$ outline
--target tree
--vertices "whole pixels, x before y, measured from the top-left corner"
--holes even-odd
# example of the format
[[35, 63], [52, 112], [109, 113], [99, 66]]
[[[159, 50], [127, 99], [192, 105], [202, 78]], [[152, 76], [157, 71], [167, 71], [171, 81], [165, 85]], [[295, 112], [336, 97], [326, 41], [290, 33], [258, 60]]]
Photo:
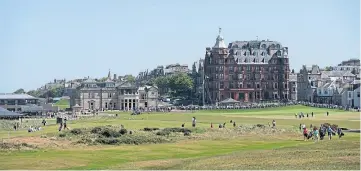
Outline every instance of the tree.
[[109, 78], [107, 77], [103, 77], [99, 79], [99, 82], [104, 82]]
[[325, 71], [331, 71], [332, 68], [330, 66], [326, 66], [328, 67], [325, 67]]
[[190, 97], [191, 95], [192, 90], [193, 86], [193, 82], [192, 78], [188, 75], [184, 73], [180, 73], [178, 74], [172, 75], [169, 80], [169, 86], [172, 91], [173, 96], [184, 97]]
[[191, 94], [196, 95], [197, 89], [197, 85], [196, 83], [199, 76], [199, 73], [197, 72], [196, 63], [195, 61], [192, 66], [192, 75], [193, 85], [192, 89], [193, 87], [193, 93]]
[[292, 69], [291, 73], [293, 73], [291, 74], [295, 73], [294, 69]]
[[164, 93], [168, 92], [169, 86], [168, 88], [169, 84], [169, 80], [170, 80], [169, 78], [171, 77], [165, 76], [159, 76], [161, 77], [157, 77], [154, 81], [154, 84], [158, 87], [159, 91], [160, 94], [164, 94]]
[[24, 89], [21, 88], [17, 90], [13, 93], [16, 94], [21, 94], [26, 93]]
[[135, 78], [133, 75], [125, 75], [125, 79], [124, 77], [125, 81], [132, 83], [134, 83], [136, 79]]

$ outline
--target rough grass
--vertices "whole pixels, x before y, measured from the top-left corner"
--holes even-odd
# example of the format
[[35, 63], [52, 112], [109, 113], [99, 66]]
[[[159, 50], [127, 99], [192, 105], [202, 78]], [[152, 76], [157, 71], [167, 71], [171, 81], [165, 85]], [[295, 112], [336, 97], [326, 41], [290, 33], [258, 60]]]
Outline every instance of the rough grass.
[[[356, 112], [348, 112], [337, 110], [292, 106], [293, 107], [262, 109], [236, 110], [202, 111], [191, 113], [144, 114], [131, 117], [129, 113], [117, 112], [119, 117], [98, 117], [67, 122], [72, 131], [65, 131], [65, 137], [60, 139], [57, 125], [45, 127], [43, 131], [28, 134], [25, 130], [15, 131], [0, 131], [0, 137], [9, 142], [20, 141], [30, 144], [36, 141], [46, 143], [62, 142], [65, 146], [60, 148], [51, 146], [32, 150], [18, 150], [5, 152], [0, 155], [0, 165], [2, 169], [70, 169], [74, 170], [85, 169], [192, 169], [256, 169], [260, 170], [267, 169], [277, 170], [281, 169], [298, 170], [308, 169], [323, 170], [360, 170], [360, 134], [348, 133], [342, 139], [324, 140], [317, 143], [310, 141], [304, 141], [298, 127], [300, 123], [318, 125], [326, 122], [348, 128], [360, 129], [360, 115]], [[184, 136], [176, 131], [169, 135], [176, 141], [160, 144], [126, 145], [108, 145], [82, 146], [69, 143], [65, 138], [77, 136], [84, 130], [99, 126], [111, 125], [119, 131], [121, 123], [128, 131], [134, 131], [134, 136], [142, 136], [139, 134], [154, 134], [167, 128], [178, 128], [185, 122], [185, 127], [191, 130], [191, 136]], [[302, 111], [306, 113], [315, 112], [316, 118], [295, 119], [294, 114]], [[277, 129], [268, 128], [268, 124], [275, 118], [277, 123]], [[197, 128], [191, 128], [191, 119], [195, 115], [197, 119]], [[222, 124], [226, 121], [226, 129], [218, 129], [218, 124]], [[159, 130], [149, 131], [141, 131], [145, 128], [159, 128]], [[233, 128], [230, 120], [234, 120], [239, 128]], [[255, 124], [264, 124], [266, 128], [254, 127]], [[325, 116], [326, 111], [330, 111], [330, 116]], [[213, 123], [213, 130], [209, 127]], [[165, 135], [157, 137], [167, 138]], [[182, 137], [178, 139], [173, 137]]]

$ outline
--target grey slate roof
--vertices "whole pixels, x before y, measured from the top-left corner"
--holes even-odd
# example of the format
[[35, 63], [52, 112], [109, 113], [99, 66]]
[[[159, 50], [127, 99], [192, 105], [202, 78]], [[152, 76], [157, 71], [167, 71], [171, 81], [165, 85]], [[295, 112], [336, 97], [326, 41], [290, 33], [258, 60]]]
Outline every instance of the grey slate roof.
[[93, 79], [90, 79], [90, 78], [86, 80], [82, 83], [95, 83], [97, 82]]
[[340, 71], [334, 70], [332, 71], [322, 71], [321, 73], [321, 77], [336, 77], [351, 76], [356, 76], [350, 72], [352, 71]]
[[38, 99], [34, 97], [27, 94], [0, 94], [0, 99], [5, 99], [3, 100], [8, 99]]
[[123, 82], [119, 84], [118, 88], [135, 88], [136, 87], [135, 84], [134, 84], [127, 82]]
[[[279, 42], [273, 41], [235, 41], [231, 43], [230, 43], [228, 47], [229, 49], [230, 47], [229, 54], [229, 55], [234, 57], [236, 62], [239, 64], [243, 63], [256, 64], [268, 64], [269, 60], [273, 57], [284, 57], [284, 49], [287, 49], [287, 47], [283, 48], [281, 44]], [[270, 50], [268, 49], [274, 50], [269, 54], [268, 50]], [[280, 56], [276, 56], [278, 52], [279, 54], [280, 52]]]

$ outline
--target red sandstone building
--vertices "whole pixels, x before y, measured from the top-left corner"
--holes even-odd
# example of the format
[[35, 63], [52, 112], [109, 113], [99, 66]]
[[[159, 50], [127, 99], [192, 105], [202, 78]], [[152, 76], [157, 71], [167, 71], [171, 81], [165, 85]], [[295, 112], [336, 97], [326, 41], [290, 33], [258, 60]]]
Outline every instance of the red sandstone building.
[[227, 48], [221, 35], [221, 28], [215, 44], [212, 48], [206, 48], [206, 53], [204, 63], [206, 102], [209, 104], [213, 104], [229, 98], [243, 102], [256, 102], [274, 100], [287, 100], [290, 98], [289, 91], [289, 69], [288, 48], [282, 46], [279, 42], [266, 40], [258, 41], [237, 41], [230, 43]]

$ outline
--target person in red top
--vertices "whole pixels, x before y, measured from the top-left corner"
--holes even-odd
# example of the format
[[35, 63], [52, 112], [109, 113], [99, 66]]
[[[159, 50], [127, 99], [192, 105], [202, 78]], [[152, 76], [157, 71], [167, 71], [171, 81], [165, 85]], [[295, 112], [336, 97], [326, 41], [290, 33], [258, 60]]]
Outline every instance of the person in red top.
[[308, 132], [306, 126], [303, 130], [304, 140], [305, 142], [308, 138]]

